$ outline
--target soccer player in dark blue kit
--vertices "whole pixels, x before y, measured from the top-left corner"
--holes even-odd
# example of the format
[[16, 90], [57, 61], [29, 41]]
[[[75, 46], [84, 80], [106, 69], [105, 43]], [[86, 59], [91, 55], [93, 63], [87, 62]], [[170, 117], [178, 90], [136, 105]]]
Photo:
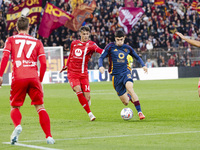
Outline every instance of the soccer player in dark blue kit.
[[129, 101], [131, 101], [135, 106], [138, 112], [138, 113], [140, 120], [144, 119], [145, 117], [141, 110], [139, 99], [133, 88], [133, 81], [131, 75], [131, 69], [127, 64], [127, 58], [128, 54], [129, 54], [139, 62], [142, 66], [146, 74], [148, 70], [141, 58], [136, 53], [133, 48], [128, 45], [124, 44], [125, 36], [124, 32], [121, 30], [117, 30], [115, 33], [115, 43], [109, 43], [105, 48], [102, 54], [99, 59], [99, 70], [103, 75], [104, 71], [103, 62], [104, 58], [109, 57], [109, 64], [110, 64], [109, 68], [109, 72], [112, 76], [112, 81], [115, 89], [119, 97], [124, 105], [128, 105]]

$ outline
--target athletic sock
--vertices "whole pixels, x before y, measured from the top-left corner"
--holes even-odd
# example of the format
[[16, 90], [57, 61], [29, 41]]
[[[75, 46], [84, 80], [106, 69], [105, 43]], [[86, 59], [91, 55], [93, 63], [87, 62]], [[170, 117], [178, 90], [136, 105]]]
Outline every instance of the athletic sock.
[[19, 109], [17, 108], [12, 108], [10, 114], [12, 120], [15, 127], [16, 127], [21, 124], [22, 115], [21, 114]]
[[89, 113], [91, 112], [89, 106], [87, 99], [85, 98], [82, 91], [76, 93], [80, 103], [88, 114]]
[[139, 100], [138, 101], [134, 101], [133, 103], [135, 106], [138, 112], [141, 112], [141, 108]]
[[39, 116], [39, 121], [42, 128], [46, 136], [46, 138], [50, 136], [51, 137], [52, 137], [50, 129], [50, 119], [48, 114], [44, 108], [42, 108], [37, 111]]

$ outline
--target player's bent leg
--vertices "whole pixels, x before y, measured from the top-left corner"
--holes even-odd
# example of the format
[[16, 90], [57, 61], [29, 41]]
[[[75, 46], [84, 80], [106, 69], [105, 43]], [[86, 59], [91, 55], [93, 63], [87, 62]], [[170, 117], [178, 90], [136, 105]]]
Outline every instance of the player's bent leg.
[[11, 106], [11, 110], [10, 115], [15, 127], [15, 128], [11, 135], [11, 144], [14, 145], [17, 141], [18, 143], [18, 138], [22, 130], [22, 128], [20, 124], [21, 124], [21, 121], [22, 117], [20, 111], [19, 112], [20, 107], [18, 106]]
[[89, 106], [91, 106], [91, 103], [90, 92], [83, 92], [84, 95], [88, 102]]
[[89, 117], [91, 121], [94, 121], [96, 118], [92, 113], [89, 106], [88, 102], [85, 96], [84, 96], [80, 86], [78, 85], [73, 88], [73, 89], [76, 93], [80, 103], [88, 114]]
[[120, 99], [125, 106], [127, 106], [129, 103], [129, 98], [127, 94], [127, 92], [122, 95], [118, 97], [120, 98]]
[[140, 104], [139, 99], [136, 93], [134, 92], [133, 87], [133, 83], [129, 81], [125, 83], [127, 84], [125, 85], [128, 93], [128, 95], [129, 93], [132, 99], [133, 104], [134, 104], [136, 109], [138, 112], [138, 113], [140, 120], [145, 119], [145, 117], [143, 113], [142, 112]]
[[140, 100], [139, 99], [137, 95], [134, 91], [133, 87], [133, 83], [129, 81], [127, 82], [126, 82], [125, 86], [128, 93], [128, 95], [129, 93], [131, 97], [133, 102], [136, 101]]
[[50, 119], [48, 114], [45, 109], [43, 104], [39, 105], [35, 105], [36, 110], [38, 113], [39, 117], [39, 121], [42, 128], [46, 136], [47, 145], [48, 144], [54, 144], [55, 142], [56, 141], [52, 138], [50, 126]]

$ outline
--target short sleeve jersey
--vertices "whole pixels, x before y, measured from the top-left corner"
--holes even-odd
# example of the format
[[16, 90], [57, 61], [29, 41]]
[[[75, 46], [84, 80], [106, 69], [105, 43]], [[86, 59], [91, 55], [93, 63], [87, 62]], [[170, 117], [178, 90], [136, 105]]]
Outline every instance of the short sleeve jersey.
[[20, 33], [22, 34], [20, 34], [12, 36], [7, 39], [5, 44], [4, 51], [10, 52], [11, 53], [12, 67], [12, 79], [16, 79], [33, 78], [38, 78], [38, 73], [37, 60], [39, 56], [45, 55], [43, 45], [41, 41], [29, 35]]
[[89, 61], [91, 57], [94, 52], [97, 52], [101, 54], [103, 50], [98, 47], [95, 42], [92, 41], [82, 42], [80, 40], [76, 40], [71, 43], [71, 47], [70, 52], [67, 63], [68, 71], [68, 73], [83, 75], [88, 75], [88, 61]]

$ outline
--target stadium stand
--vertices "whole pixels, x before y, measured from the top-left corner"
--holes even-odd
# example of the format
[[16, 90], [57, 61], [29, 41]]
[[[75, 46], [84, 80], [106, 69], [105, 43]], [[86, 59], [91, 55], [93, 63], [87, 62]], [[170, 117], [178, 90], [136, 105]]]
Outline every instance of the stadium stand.
[[[154, 6], [154, 0], [133, 0], [135, 7], [142, 7], [146, 10], [143, 16], [127, 35], [125, 43], [133, 47], [146, 64], [148, 58], [152, 60], [153, 67], [161, 67], [168, 66], [169, 61], [174, 62], [174, 66], [198, 66], [200, 63], [199, 59], [200, 54], [197, 48], [195, 48], [182, 40], [173, 33], [178, 31], [189, 37], [200, 41], [200, 15], [196, 10], [192, 10], [191, 7], [193, 0], [167, 0], [164, 6]], [[91, 29], [91, 40], [93, 41], [103, 49], [110, 42], [114, 41], [113, 35], [116, 28], [120, 28], [117, 17], [119, 7], [124, 6], [124, 0], [96, 0], [97, 6], [90, 18], [86, 19], [84, 24], [88, 25]], [[29, 34], [40, 39], [43, 42], [44, 46], [64, 46], [64, 56], [68, 56], [71, 42], [79, 37], [78, 33], [71, 30], [63, 26], [54, 31], [49, 37], [48, 39], [40, 37], [37, 33], [39, 25], [32, 25]], [[5, 0], [2, 4], [0, 14], [0, 48], [3, 48], [4, 44], [6, 38], [17, 33], [15, 29], [14, 29], [9, 32], [6, 31], [6, 14], [9, 8], [19, 4], [24, 0]], [[63, 1], [65, 0], [48, 0], [43, 2], [43, 9], [48, 1], [51, 3], [67, 12], [72, 12], [71, 6]], [[98, 55], [94, 55], [89, 69], [97, 69], [97, 60], [94, 58], [99, 56]], [[172, 2], [176, 3], [184, 14], [183, 16], [179, 15]], [[138, 67], [138, 63], [133, 63], [134, 67]]]

